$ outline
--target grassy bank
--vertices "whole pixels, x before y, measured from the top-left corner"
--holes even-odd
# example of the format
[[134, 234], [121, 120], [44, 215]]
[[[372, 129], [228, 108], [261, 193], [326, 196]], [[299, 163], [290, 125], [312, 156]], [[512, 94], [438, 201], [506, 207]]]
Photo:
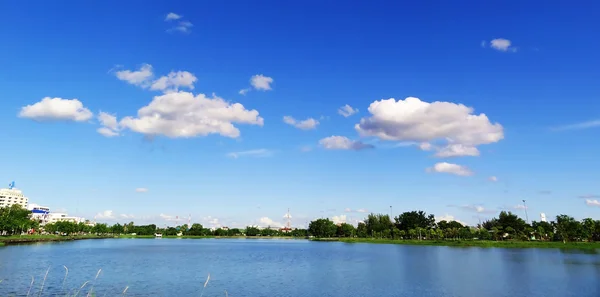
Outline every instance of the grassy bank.
[[554, 248], [577, 249], [600, 249], [600, 242], [569, 242], [565, 243], [559, 242], [533, 241], [495, 241], [473, 240], [466, 240], [462, 241], [458, 240], [400, 240], [382, 239], [360, 238], [324, 238], [322, 239], [313, 239], [313, 241], [336, 241], [348, 243], [364, 243], [387, 244], [423, 245], [432, 246], [468, 247], [501, 248]]
[[[279, 236], [184, 236], [167, 236], [163, 235], [163, 238], [171, 238], [194, 239], [306, 239], [303, 237]], [[120, 235], [115, 238], [137, 238], [141, 239], [148, 238], [155, 238], [155, 235]]]
[[74, 240], [93, 239], [99, 239], [112, 238], [112, 237], [92, 235], [76, 235], [70, 236], [48, 235], [23, 235], [21, 236], [17, 235], [12, 236], [0, 236], [0, 246], [5, 245], [26, 243], [45, 242], [70, 241]]

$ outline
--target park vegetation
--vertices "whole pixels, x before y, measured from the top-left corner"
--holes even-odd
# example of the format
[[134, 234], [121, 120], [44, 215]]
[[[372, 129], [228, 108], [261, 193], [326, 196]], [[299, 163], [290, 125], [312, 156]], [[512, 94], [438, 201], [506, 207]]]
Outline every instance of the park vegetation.
[[347, 223], [336, 224], [328, 219], [318, 219], [309, 223], [309, 233], [316, 238], [362, 238], [395, 240], [444, 241], [484, 240], [489, 241], [528, 241], [565, 242], [593, 242], [600, 241], [600, 220], [595, 220], [588, 218], [579, 221], [567, 215], [559, 215], [551, 222], [534, 221], [529, 224], [511, 212], [501, 211], [499, 216], [483, 222], [474, 227], [466, 226], [456, 221], [441, 221], [437, 222], [432, 214], [427, 214], [423, 211], [411, 211], [400, 214], [391, 221], [389, 214], [370, 214], [356, 227]]

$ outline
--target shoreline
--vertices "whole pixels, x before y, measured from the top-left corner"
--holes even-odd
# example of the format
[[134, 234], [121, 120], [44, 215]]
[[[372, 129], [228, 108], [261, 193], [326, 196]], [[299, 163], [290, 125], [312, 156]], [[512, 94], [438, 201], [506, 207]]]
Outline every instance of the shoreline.
[[80, 240], [91, 239], [105, 239], [114, 238], [111, 236], [91, 236], [87, 235], [79, 236], [69, 236], [47, 235], [26, 235], [24, 236], [18, 236], [0, 237], [0, 246], [16, 245], [43, 242], [60, 242]]
[[322, 242], [362, 243], [375, 244], [388, 244], [409, 245], [432, 246], [463, 247], [497, 248], [547, 248], [570, 249], [584, 249], [591, 250], [600, 249], [600, 242], [565, 242], [567, 243], [551, 241], [512, 241], [508, 240], [504, 241], [470, 240], [402, 240], [382, 239], [360, 238], [315, 238], [311, 241]]

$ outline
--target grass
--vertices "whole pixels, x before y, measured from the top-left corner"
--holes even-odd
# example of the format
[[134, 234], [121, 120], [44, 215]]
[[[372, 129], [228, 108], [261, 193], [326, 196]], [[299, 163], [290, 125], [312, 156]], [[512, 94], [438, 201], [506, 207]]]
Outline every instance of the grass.
[[90, 239], [111, 238], [106, 236], [88, 235], [72, 235], [68, 236], [52, 235], [37, 235], [20, 235], [4, 236], [0, 236], [0, 247], [7, 244], [28, 243], [39, 242], [62, 241], [67, 241], [85, 239]]
[[361, 238], [324, 238], [320, 239], [311, 239], [314, 241], [337, 241], [347, 243], [363, 243], [386, 244], [422, 245], [429, 246], [471, 247], [496, 248], [552, 248], [575, 249], [600, 249], [600, 242], [569, 242], [565, 243], [561, 242], [533, 241], [514, 241], [510, 240], [500, 241], [478, 240], [401, 240], [383, 239]]

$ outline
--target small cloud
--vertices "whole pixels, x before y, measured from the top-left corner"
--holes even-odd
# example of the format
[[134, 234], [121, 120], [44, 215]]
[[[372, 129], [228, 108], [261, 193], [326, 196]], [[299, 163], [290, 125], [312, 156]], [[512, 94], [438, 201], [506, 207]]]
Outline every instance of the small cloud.
[[280, 227], [283, 225], [279, 222], [273, 221], [273, 220], [267, 217], [261, 217], [259, 220], [259, 226], [262, 227]]
[[348, 212], [352, 212], [352, 209], [348, 208], [347, 209], [346, 207], [344, 211], [350, 213]]
[[290, 116], [284, 116], [283, 119], [284, 123], [291, 125], [299, 129], [304, 130], [309, 130], [314, 129], [319, 125], [319, 121], [313, 118], [308, 118], [305, 120], [299, 121], [294, 118]]
[[95, 218], [97, 219], [106, 220], [111, 220], [115, 218], [115, 216], [112, 210], [106, 210], [100, 213], [96, 214]]
[[470, 176], [474, 174], [470, 169], [465, 166], [444, 162], [439, 162], [441, 163], [437, 163], [432, 167], [430, 167], [426, 169], [427, 172], [444, 173], [456, 175], [461, 176]]
[[312, 151], [313, 148], [310, 146], [304, 146], [299, 149], [303, 152], [308, 152]]
[[130, 214], [129, 215], [127, 214], [120, 214], [119, 216], [124, 219], [135, 219], [136, 217], [134, 215]]
[[119, 128], [116, 116], [105, 112], [100, 112], [97, 117], [100, 123], [103, 127], [97, 129], [97, 132], [106, 137], [113, 137], [118, 136], [120, 135], [119, 130]]
[[515, 207], [511, 207], [516, 210], [521, 210], [528, 209], [528, 207], [526, 205], [522, 204], [518, 204], [518, 205], [513, 206]]
[[600, 207], [600, 201], [596, 199], [586, 199], [586, 205], [591, 206]]
[[491, 40], [489, 44], [491, 48], [495, 49], [495, 50], [503, 52], [516, 52], [517, 48], [513, 46], [511, 41], [507, 39], [501, 38], [497, 38], [492, 40]]
[[169, 21], [181, 19], [182, 17], [182, 16], [172, 12], [171, 12], [167, 14], [165, 18], [165, 21]]
[[600, 120], [591, 120], [589, 121], [572, 124], [557, 127], [551, 128], [551, 130], [556, 131], [577, 130], [587, 129], [591, 128], [600, 127]]
[[419, 144], [419, 149], [420, 149], [424, 151], [429, 151], [433, 149], [433, 146], [431, 144], [427, 142], [424, 142]]
[[341, 116], [347, 117], [352, 116], [352, 115], [357, 113], [358, 111], [358, 109], [354, 108], [347, 104], [338, 109], [338, 114], [343, 115]]
[[88, 109], [84, 107], [82, 103], [77, 99], [69, 99], [45, 97], [40, 101], [34, 104], [22, 107], [18, 116], [22, 118], [27, 118], [39, 121], [69, 121], [82, 122], [90, 120], [93, 116], [93, 113]]
[[437, 222], [444, 221], [448, 222], [455, 221], [465, 226], [469, 225], [457, 219], [454, 216], [447, 214], [440, 216], [435, 216], [435, 221]]
[[145, 88], [150, 86], [150, 83], [153, 76], [153, 67], [149, 64], [142, 64], [138, 70], [125, 70], [117, 71], [115, 74], [118, 79], [127, 83]]
[[491, 176], [487, 179], [492, 182], [497, 182], [498, 180], [499, 179], [495, 176]]
[[366, 209], [361, 209], [363, 208], [359, 209], [355, 212], [362, 213], [366, 213], [369, 211]]
[[361, 150], [374, 148], [374, 145], [364, 143], [360, 141], [355, 141], [351, 140], [346, 137], [342, 136], [330, 136], [320, 140], [319, 143], [323, 148], [330, 150], [353, 150], [357, 151]]
[[271, 156], [273, 152], [267, 149], [255, 149], [257, 150], [252, 150], [236, 152], [232, 152], [227, 154], [228, 157], [236, 159], [240, 157], [266, 157]]
[[450, 207], [456, 207], [464, 210], [473, 212], [478, 213], [488, 213], [490, 214], [498, 212], [495, 210], [486, 209], [484, 206], [480, 205], [477, 205], [469, 204], [467, 205], [463, 205], [459, 206], [455, 205], [447, 205]]
[[176, 71], [178, 72], [171, 71], [168, 75], [160, 77], [151, 84], [150, 88], [151, 90], [170, 91], [177, 91], [180, 87], [184, 87], [193, 90], [194, 88], [194, 84], [197, 80], [197, 77], [191, 73], [187, 71]]
[[250, 88], [246, 88], [241, 90], [238, 92], [240, 95], [245, 95], [251, 90]]
[[250, 82], [251, 86], [253, 87], [257, 90], [264, 90], [262, 91], [272, 90], [271, 85], [274, 81], [273, 78], [265, 76], [261, 74], [259, 74], [251, 77]]
[[147, 188], [137, 188], [136, 187], [135, 192], [141, 193], [145, 193], [149, 191], [148, 190]]
[[475, 147], [461, 144], [450, 144], [438, 150], [434, 157], [445, 158], [451, 157], [468, 156], [479, 156], [480, 154], [479, 150]]
[[337, 216], [334, 216], [330, 219], [336, 224], [346, 223], [347, 219], [346, 215], [341, 215]]

